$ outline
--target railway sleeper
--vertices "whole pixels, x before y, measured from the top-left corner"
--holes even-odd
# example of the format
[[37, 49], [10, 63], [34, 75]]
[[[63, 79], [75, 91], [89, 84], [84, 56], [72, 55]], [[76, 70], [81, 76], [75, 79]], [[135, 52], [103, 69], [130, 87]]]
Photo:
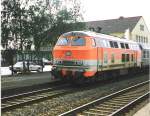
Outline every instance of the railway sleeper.
[[121, 99], [125, 100], [134, 99], [138, 96], [135, 95], [133, 96], [126, 96], [116, 97], [116, 99], [120, 99], [123, 100]]
[[16, 102], [14, 101], [10, 101], [5, 104], [10, 105], [18, 104], [17, 100]]
[[113, 110], [111, 109], [112, 110], [108, 109], [110, 110], [107, 109], [103, 110], [105, 109], [89, 109], [88, 111], [92, 112], [97, 113], [97, 112], [101, 114], [101, 113], [104, 114], [108, 114]]
[[118, 104], [122, 103], [123, 104], [128, 102], [129, 101], [131, 100], [126, 101], [120, 100], [112, 100], [109, 102]]
[[122, 103], [116, 104], [115, 102], [111, 101], [112, 102], [105, 102], [105, 104], [107, 104], [111, 106], [115, 105], [120, 106], [124, 105], [126, 103]]
[[[101, 105], [99, 105], [99, 107], [110, 107], [110, 105], [109, 104], [101, 104]], [[113, 108], [119, 108], [120, 106], [119, 106], [115, 104], [115, 105], [113, 105]], [[121, 106], [122, 106], [122, 105]]]
[[127, 102], [133, 99], [113, 99], [107, 102], [113, 102], [113, 101], [117, 103], [118, 102]]
[[1, 106], [2, 108], [8, 105], [6, 104], [1, 104]]
[[[140, 93], [146, 90], [145, 88], [140, 88], [142, 89], [138, 89], [134, 91], [129, 92], [125, 95], [130, 95], [131, 94], [132, 95]], [[148, 91], [148, 86], [147, 89]]]
[[[103, 108], [98, 108], [99, 110], [102, 110], [105, 111], [106, 110], [110, 112], [113, 112], [116, 111], [118, 109], [118, 107], [116, 107], [114, 108], [114, 107], [103, 107]], [[119, 107], [119, 108], [121, 108]]]
[[101, 107], [97, 106], [94, 108], [99, 109], [106, 110], [104, 109], [109, 110], [114, 110], [114, 108], [110, 107]]
[[85, 111], [81, 114], [84, 115], [88, 116], [86, 115], [90, 116], [88, 115], [100, 116], [106, 116], [106, 114], [102, 114], [90, 112], [89, 111]]
[[133, 97], [137, 95], [141, 95], [141, 93], [146, 93], [144, 91], [146, 90], [134, 93], [126, 94], [123, 96], [128, 97], [130, 96]]

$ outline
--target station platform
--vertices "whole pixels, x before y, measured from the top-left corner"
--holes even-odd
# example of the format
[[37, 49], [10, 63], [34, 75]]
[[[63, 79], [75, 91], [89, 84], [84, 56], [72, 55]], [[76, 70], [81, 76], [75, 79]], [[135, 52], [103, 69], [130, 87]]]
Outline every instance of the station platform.
[[46, 83], [51, 82], [56, 80], [54, 78], [53, 80], [51, 73], [49, 72], [44, 72], [42, 73], [36, 73], [26, 74], [22, 74], [10, 76], [1, 77], [1, 90], [4, 90], [17, 88], [21, 87], [30, 86], [38, 84]]

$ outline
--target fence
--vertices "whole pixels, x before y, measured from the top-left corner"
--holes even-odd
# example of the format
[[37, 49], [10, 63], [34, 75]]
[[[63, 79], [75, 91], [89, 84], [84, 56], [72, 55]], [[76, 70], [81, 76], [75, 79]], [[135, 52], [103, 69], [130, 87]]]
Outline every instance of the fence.
[[[38, 63], [42, 61], [42, 58], [47, 58], [45, 59], [51, 60], [52, 58], [52, 52], [50, 51], [16, 51], [13, 59], [15, 64], [16, 62], [20, 61], [24, 61], [22, 60], [27, 61], [31, 61], [38, 62]], [[5, 51], [1, 51], [1, 57], [2, 55], [1, 60], [1, 65], [4, 66], [11, 65], [9, 64], [8, 63], [8, 62], [5, 58]]]

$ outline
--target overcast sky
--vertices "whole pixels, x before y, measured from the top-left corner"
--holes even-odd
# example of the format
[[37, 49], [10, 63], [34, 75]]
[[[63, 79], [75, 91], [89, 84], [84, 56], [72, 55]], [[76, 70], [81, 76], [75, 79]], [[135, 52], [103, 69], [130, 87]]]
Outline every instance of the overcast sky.
[[92, 21], [96, 20], [113, 19], [121, 17], [119, 16], [130, 17], [139, 16], [143, 16], [144, 19], [150, 31], [150, 0], [81, 0], [83, 11], [83, 17], [85, 21]]

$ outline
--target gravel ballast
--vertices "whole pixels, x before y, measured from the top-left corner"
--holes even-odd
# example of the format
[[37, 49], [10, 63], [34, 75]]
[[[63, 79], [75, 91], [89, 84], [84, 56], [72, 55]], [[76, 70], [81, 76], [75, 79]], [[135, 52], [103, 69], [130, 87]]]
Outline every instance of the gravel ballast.
[[119, 90], [136, 84], [143, 81], [149, 80], [149, 76], [147, 75], [143, 76], [139, 76], [132, 78], [129, 79], [129, 78], [125, 80], [117, 81], [103, 85], [104, 86], [99, 85], [98, 87], [90, 89], [90, 88], [83, 91], [76, 92], [71, 94], [69, 94], [55, 98], [48, 100], [35, 104], [34, 104], [30, 106], [26, 106], [22, 108], [13, 110], [9, 112], [2, 113], [3, 116], [30, 116], [28, 115], [37, 116], [56, 116], [64, 112], [72, 109], [89, 102], [90, 101], [92, 101], [96, 99], [112, 93]]

